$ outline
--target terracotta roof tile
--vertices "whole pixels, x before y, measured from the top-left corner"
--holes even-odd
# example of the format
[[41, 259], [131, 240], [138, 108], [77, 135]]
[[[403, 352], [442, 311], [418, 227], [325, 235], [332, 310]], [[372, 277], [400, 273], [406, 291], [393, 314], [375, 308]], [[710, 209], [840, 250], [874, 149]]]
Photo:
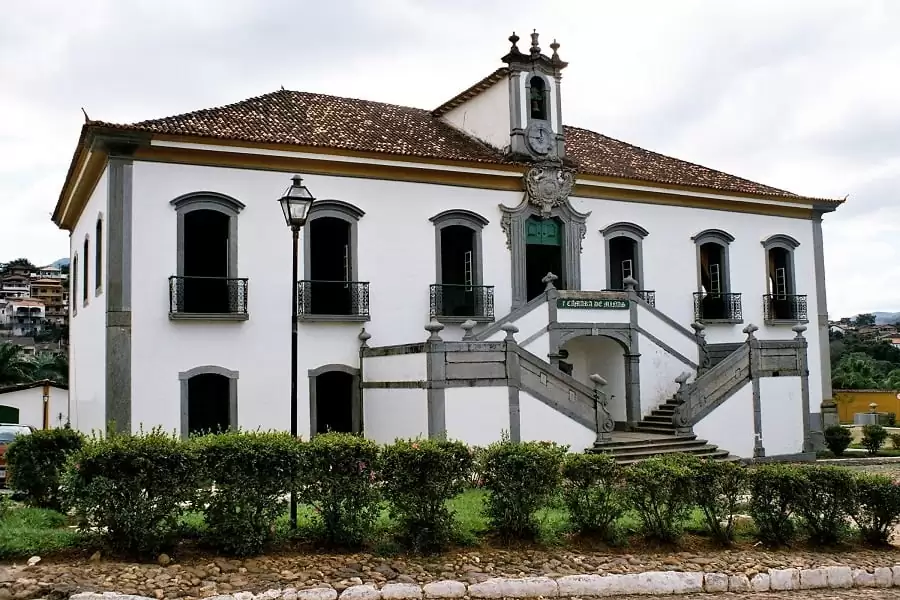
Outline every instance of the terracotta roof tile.
[[[391, 155], [500, 164], [519, 164], [497, 149], [454, 128], [434, 115], [446, 112], [504, 77], [508, 70], [501, 68], [433, 111], [384, 103], [319, 94], [282, 90], [224, 106], [125, 125], [93, 121], [88, 127], [105, 127], [159, 134], [179, 135], [251, 142], [297, 145], [387, 154]], [[565, 126], [567, 161], [584, 174], [769, 196], [799, 198], [796, 194], [660, 154], [581, 128]]]

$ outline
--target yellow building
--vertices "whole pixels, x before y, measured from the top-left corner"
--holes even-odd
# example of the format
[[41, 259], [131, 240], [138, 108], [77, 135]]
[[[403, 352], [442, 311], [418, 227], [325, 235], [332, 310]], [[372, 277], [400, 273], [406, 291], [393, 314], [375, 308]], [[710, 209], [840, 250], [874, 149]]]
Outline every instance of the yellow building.
[[867, 413], [872, 411], [871, 404], [875, 402], [877, 406], [875, 410], [880, 413], [893, 413], [900, 418], [900, 390], [834, 390], [834, 399], [837, 405], [840, 424], [852, 424], [854, 419], [853, 415], [857, 413]]

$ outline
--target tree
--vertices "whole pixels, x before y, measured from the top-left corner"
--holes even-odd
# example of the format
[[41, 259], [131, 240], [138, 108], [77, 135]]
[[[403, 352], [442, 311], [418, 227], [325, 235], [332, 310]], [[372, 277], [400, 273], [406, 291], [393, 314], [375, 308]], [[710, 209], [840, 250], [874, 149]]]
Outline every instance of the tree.
[[866, 326], [870, 326], [875, 325], [876, 321], [876, 316], [872, 313], [862, 313], [856, 316], [854, 323], [857, 327]]
[[880, 387], [881, 377], [876, 361], [865, 353], [858, 352], [842, 356], [832, 376], [832, 383], [835, 388], [842, 389], [871, 389]]
[[2, 272], [5, 273], [16, 267], [28, 269], [29, 272], [36, 270], [36, 267], [26, 258], [18, 258], [3, 264]]
[[68, 373], [68, 360], [66, 355], [61, 353], [45, 352], [41, 352], [35, 356], [31, 362], [32, 366], [31, 379], [36, 380], [50, 380], [59, 383], [67, 383]]
[[8, 342], [0, 344], [0, 385], [22, 383], [31, 381], [34, 364], [26, 357], [23, 350], [20, 346]]

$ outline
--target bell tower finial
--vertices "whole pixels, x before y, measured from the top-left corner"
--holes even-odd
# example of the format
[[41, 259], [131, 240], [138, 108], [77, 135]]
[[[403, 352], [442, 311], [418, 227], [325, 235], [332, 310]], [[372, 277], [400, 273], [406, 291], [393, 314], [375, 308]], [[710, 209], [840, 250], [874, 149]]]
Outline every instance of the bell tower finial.
[[511, 47], [510, 51], [513, 52], [518, 52], [517, 43], [518, 42], [520, 38], [516, 34], [515, 32], [512, 32], [512, 35], [507, 39], [511, 42]]
[[539, 34], [535, 29], [531, 35], [531, 41], [532, 39], [531, 45], [530, 52], [533, 57], [537, 57], [541, 54], [541, 50], [538, 41]]

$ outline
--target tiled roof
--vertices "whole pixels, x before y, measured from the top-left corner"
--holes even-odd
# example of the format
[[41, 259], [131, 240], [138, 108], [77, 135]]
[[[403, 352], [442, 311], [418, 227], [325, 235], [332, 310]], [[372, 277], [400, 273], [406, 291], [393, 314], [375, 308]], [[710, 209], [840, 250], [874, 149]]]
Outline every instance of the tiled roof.
[[[499, 150], [452, 127], [438, 117], [503, 78], [507, 71], [503, 67], [433, 111], [377, 102], [319, 94], [282, 90], [224, 106], [125, 125], [93, 121], [86, 126], [172, 135], [191, 136], [260, 143], [286, 144], [434, 159], [500, 164], [518, 164]], [[799, 198], [796, 194], [660, 154], [581, 128], [565, 126], [567, 159], [583, 174], [769, 196]]]

